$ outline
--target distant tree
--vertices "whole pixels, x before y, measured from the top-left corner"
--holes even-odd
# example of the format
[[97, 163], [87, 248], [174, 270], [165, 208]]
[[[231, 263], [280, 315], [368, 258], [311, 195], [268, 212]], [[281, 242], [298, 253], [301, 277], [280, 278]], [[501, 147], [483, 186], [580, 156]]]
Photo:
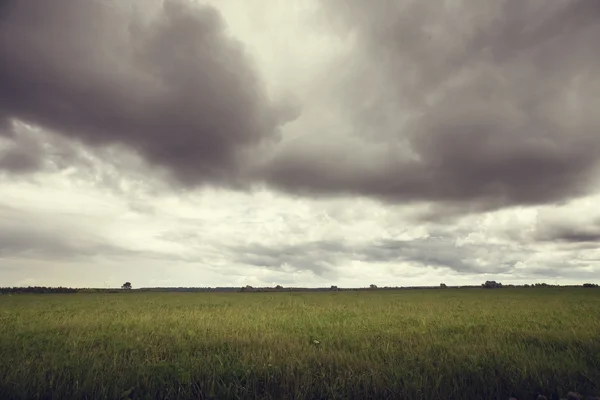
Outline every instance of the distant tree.
[[444, 288], [443, 289], [447, 288], [447, 285], [445, 283], [441, 283], [440, 286], [440, 288]]
[[370, 289], [377, 289], [377, 285], [373, 284], [371, 284], [370, 287]]
[[584, 283], [583, 286], [585, 288], [590, 288], [599, 287], [599, 285], [598, 284], [590, 283]]
[[280, 285], [278, 285], [274, 288], [277, 290], [283, 290], [283, 287]]
[[126, 282], [122, 285], [121, 289], [132, 289], [132, 286], [130, 282]]
[[482, 286], [483, 288], [488, 289], [498, 288], [502, 288], [502, 284], [500, 282], [492, 281], [486, 281]]
[[336, 285], [332, 285], [330, 288], [330, 290], [335, 290], [333, 291], [338, 290], [338, 287]]

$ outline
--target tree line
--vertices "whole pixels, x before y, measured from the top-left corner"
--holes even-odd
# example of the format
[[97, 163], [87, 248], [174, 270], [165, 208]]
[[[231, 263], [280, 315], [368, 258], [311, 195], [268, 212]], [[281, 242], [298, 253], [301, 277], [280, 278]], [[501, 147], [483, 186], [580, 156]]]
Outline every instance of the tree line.
[[502, 285], [502, 283], [494, 281], [487, 281], [481, 285], [449, 286], [442, 282], [439, 286], [418, 286], [404, 287], [394, 286], [378, 287], [373, 284], [368, 287], [362, 288], [340, 288], [334, 285], [327, 287], [315, 288], [293, 287], [284, 287], [280, 285], [273, 287], [255, 287], [248, 285], [244, 287], [163, 287], [141, 288], [133, 290], [130, 282], [126, 282], [120, 289], [112, 288], [81, 288], [59, 287], [32, 286], [24, 287], [0, 287], [0, 294], [35, 293], [120, 293], [133, 291], [144, 292], [291, 292], [320, 291], [350, 291], [375, 290], [379, 291], [384, 290], [407, 290], [430, 289], [446, 289], [453, 288], [457, 289], [478, 288], [491, 289], [523, 287], [528, 288], [563, 287], [573, 287], [598, 288], [600, 285], [593, 283], [585, 283], [582, 285], [553, 285], [545, 283], [541, 283], [518, 285]]

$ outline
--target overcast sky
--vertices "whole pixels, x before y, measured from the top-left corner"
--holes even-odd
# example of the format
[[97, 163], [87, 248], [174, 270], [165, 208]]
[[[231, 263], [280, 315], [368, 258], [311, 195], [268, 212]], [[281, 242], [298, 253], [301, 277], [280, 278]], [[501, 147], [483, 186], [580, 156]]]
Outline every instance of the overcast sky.
[[600, 2], [596, 0], [448, 0], [443, 2], [338, 0], [7, 0], [0, 7], [0, 286], [43, 285], [85, 287], [116, 287], [129, 280], [135, 286], [332, 286], [478, 284], [491, 279], [507, 283], [578, 283], [600, 281], [600, 35]]

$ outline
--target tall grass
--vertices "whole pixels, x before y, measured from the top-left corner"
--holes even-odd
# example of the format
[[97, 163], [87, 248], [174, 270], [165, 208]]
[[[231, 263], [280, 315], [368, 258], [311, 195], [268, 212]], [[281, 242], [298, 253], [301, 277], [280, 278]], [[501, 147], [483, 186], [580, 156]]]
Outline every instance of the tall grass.
[[0, 296], [0, 399], [81, 399], [158, 398], [181, 399], [199, 398], [338, 399], [397, 398], [420, 399], [529, 399], [541, 394], [559, 396], [573, 390], [589, 395], [600, 395], [600, 289], [542, 289], [373, 291], [317, 293], [149, 293], [26, 295]]

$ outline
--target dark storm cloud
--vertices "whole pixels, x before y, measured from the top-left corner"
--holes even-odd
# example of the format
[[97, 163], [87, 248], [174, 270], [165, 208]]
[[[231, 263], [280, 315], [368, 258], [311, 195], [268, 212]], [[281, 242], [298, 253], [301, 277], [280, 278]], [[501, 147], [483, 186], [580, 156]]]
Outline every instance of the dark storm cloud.
[[[103, 1], [59, 0], [48, 1], [20, 0], [11, 2], [3, 12], [0, 22], [0, 103], [2, 114], [33, 123], [80, 140], [89, 145], [124, 144], [138, 153], [153, 166], [164, 167], [181, 183], [226, 182], [236, 186], [250, 150], [277, 138], [277, 128], [291, 115], [285, 107], [271, 103], [241, 44], [227, 36], [221, 15], [214, 8], [196, 6], [186, 1], [166, 0], [152, 16], [144, 9], [153, 7], [152, 2], [127, 2], [120, 4]], [[136, 12], [137, 5], [147, 13]]]
[[[162, 1], [155, 14], [146, 11], [150, 3], [67, 0], [23, 0], [8, 2], [0, 15], [0, 117], [24, 120], [93, 146], [119, 144], [133, 150], [151, 165], [171, 172], [179, 183], [191, 186], [206, 183], [245, 187], [254, 182], [264, 182], [287, 192], [314, 195], [360, 194], [402, 204], [413, 201], [441, 203], [448, 214], [487, 210], [518, 204], [539, 204], [560, 201], [589, 193], [600, 158], [600, 54], [596, 51], [600, 30], [600, 2], [593, 0], [554, 2], [538, 0], [481, 2], [474, 0], [440, 3], [420, 1], [376, 2], [336, 0], [322, 3], [328, 28], [353, 39], [355, 45], [323, 84], [342, 111], [345, 126], [310, 133], [282, 147], [276, 144], [281, 126], [295, 116], [290, 108], [271, 102], [242, 45], [227, 35], [220, 14], [212, 8], [175, 0]], [[16, 154], [4, 162], [4, 169], [35, 168], [35, 152], [27, 158]]]
[[[363, 135], [363, 142], [335, 152], [330, 152], [326, 134], [313, 145], [290, 146], [277, 155], [269, 172], [269, 179], [286, 190], [302, 193], [348, 193], [369, 195], [396, 202], [429, 200], [444, 202], [450, 212], [492, 209], [508, 205], [549, 203], [579, 196], [591, 190], [590, 183], [597, 171], [600, 154], [600, 56], [596, 49], [600, 33], [600, 2], [593, 0], [554, 2], [532, 0], [483, 2], [469, 0], [445, 3], [417, 1], [374, 2], [340, 1], [327, 2], [324, 23], [356, 41], [357, 46], [333, 76], [340, 76], [337, 90], [355, 135]], [[374, 154], [371, 163], [365, 167], [361, 157], [371, 145], [377, 143], [388, 151]]]

